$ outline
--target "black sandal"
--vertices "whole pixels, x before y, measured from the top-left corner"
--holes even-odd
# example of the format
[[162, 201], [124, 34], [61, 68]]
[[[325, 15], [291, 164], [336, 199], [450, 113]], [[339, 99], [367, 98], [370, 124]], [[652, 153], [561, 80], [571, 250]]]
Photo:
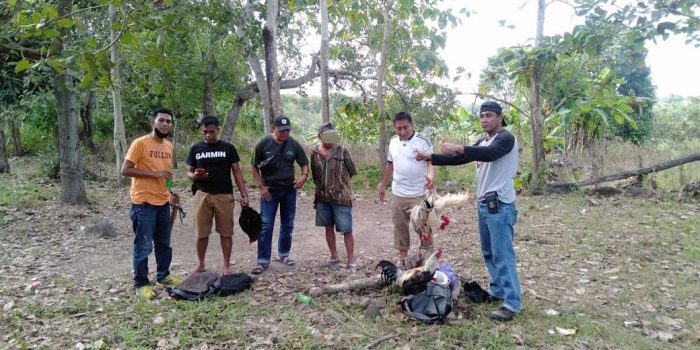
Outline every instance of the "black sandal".
[[252, 274], [260, 274], [266, 270], [268, 269], [269, 265], [267, 264], [258, 264], [258, 265], [254, 267], [251, 271]]
[[294, 266], [296, 262], [287, 256], [284, 257], [281, 257], [277, 259], [277, 261], [285, 265], [290, 266]]

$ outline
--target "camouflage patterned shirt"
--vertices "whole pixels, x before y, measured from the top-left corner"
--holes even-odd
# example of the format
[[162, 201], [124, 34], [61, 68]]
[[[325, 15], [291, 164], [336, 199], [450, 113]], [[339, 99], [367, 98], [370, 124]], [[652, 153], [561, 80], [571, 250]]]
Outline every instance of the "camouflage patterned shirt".
[[315, 201], [320, 201], [332, 203], [344, 206], [352, 206], [352, 194], [350, 184], [350, 178], [356, 174], [356, 168], [349, 152], [343, 145], [337, 144], [331, 150], [327, 160], [318, 152], [318, 146], [313, 149], [310, 162], [312, 176], [315, 186]]

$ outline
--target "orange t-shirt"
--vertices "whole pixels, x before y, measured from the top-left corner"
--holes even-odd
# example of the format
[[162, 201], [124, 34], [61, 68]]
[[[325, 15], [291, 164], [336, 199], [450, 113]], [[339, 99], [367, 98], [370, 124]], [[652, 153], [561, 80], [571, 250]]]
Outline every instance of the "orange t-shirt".
[[[134, 140], [126, 154], [125, 159], [135, 163], [135, 168], [152, 171], [170, 170], [173, 151], [173, 146], [169, 141], [165, 140], [161, 143], [158, 142], [149, 134]], [[155, 205], [162, 205], [168, 202], [170, 198], [170, 193], [167, 187], [165, 178], [144, 177], [132, 177], [132, 181], [130, 189], [130, 194], [132, 203], [137, 204], [142, 204], [147, 203]]]

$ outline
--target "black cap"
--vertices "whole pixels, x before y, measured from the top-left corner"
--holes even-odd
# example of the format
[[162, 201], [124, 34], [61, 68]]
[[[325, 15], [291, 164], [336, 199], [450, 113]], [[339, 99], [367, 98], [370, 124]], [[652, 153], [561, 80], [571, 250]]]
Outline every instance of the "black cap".
[[322, 124], [321, 124], [318, 129], [319, 134], [320, 133], [323, 133], [331, 131], [336, 131], [335, 127], [334, 126], [331, 122], [327, 122]]
[[482, 103], [480, 107], [480, 112], [488, 111], [496, 113], [498, 115], [503, 117], [502, 122], [502, 126], [507, 126], [505, 119], [502, 115], [502, 107], [497, 103], [493, 101], [487, 101], [483, 103]]
[[285, 116], [279, 116], [274, 119], [274, 120], [272, 125], [279, 131], [283, 131], [292, 129], [291, 128], [291, 124], [289, 119]]

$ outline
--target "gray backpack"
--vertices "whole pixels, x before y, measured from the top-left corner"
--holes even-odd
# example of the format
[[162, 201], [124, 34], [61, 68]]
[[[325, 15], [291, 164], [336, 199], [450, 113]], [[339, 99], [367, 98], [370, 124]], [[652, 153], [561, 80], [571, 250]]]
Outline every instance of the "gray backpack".
[[399, 302], [404, 313], [426, 324], [433, 324], [442, 323], [451, 311], [453, 303], [452, 300], [452, 292], [450, 288], [436, 283], [429, 282], [426, 287], [422, 292], [402, 298]]

